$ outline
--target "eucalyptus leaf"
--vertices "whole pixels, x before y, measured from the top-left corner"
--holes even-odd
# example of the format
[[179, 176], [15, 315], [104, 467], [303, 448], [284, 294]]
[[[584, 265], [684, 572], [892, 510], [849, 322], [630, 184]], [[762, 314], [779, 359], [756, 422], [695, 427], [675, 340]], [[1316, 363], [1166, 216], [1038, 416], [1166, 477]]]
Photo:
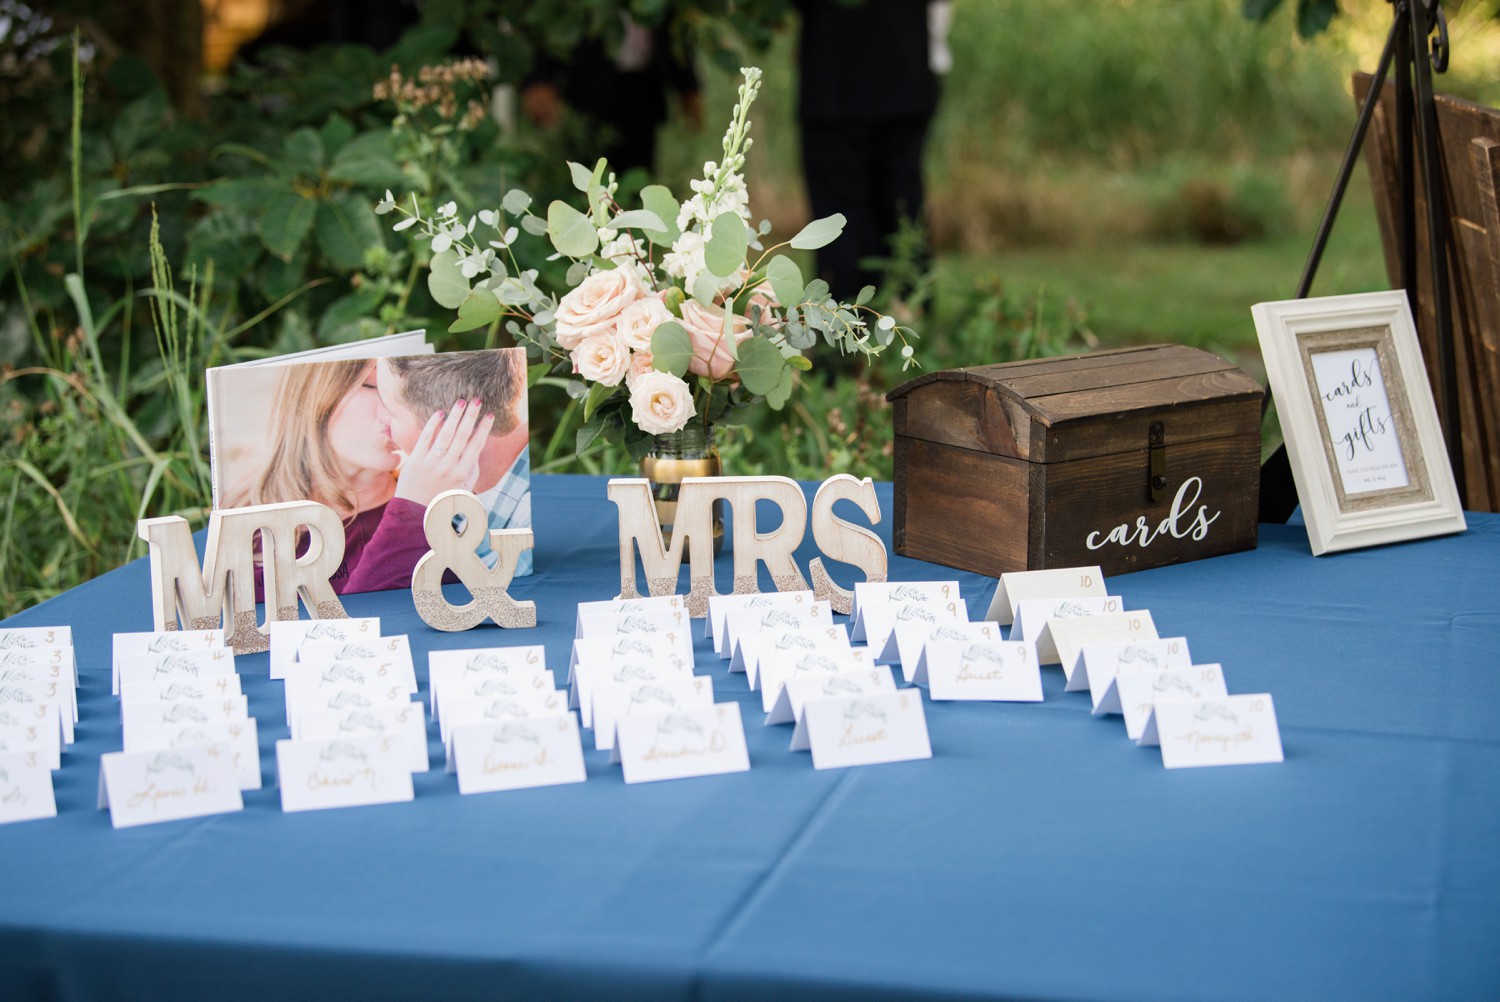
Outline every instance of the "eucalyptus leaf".
[[807, 283], [804, 293], [804, 297], [808, 302], [823, 303], [829, 295], [829, 286], [825, 279], [816, 278]]
[[714, 276], [705, 271], [696, 278], [690, 291], [693, 298], [705, 306], [712, 307], [718, 294], [718, 286]]
[[520, 280], [514, 277], [507, 277], [494, 289], [493, 293], [500, 303], [513, 306], [525, 304], [530, 298], [525, 286]]
[[862, 306], [870, 302], [876, 294], [877, 291], [874, 285], [866, 285], [859, 292], [855, 302], [855, 306]]
[[523, 190], [519, 189], [508, 190], [502, 200], [502, 207], [506, 213], [513, 215], [520, 215], [526, 212], [532, 201], [531, 196]]
[[547, 222], [539, 217], [534, 215], [525, 215], [521, 221], [521, 228], [533, 236], [540, 236], [545, 235], [548, 231]]
[[483, 288], [477, 288], [472, 290], [459, 307], [457, 319], [448, 327], [448, 333], [458, 333], [487, 326], [499, 318], [502, 314], [501, 304], [493, 292]]
[[461, 273], [458, 263], [460, 256], [457, 251], [450, 249], [434, 255], [429, 267], [428, 288], [434, 302], [447, 309], [458, 309], [470, 293], [470, 283]]
[[792, 367], [801, 371], [811, 371], [813, 364], [811, 359], [799, 353], [788, 357], [788, 364]]
[[588, 193], [593, 179], [593, 172], [583, 165], [569, 160], [567, 166], [569, 170], [571, 181], [574, 187], [581, 192]]
[[840, 236], [847, 221], [842, 214], [836, 213], [830, 216], [815, 220], [809, 223], [791, 239], [790, 244], [794, 249], [815, 250], [830, 244]]
[[622, 229], [633, 228], [659, 232], [665, 230], [665, 224], [659, 215], [648, 210], [639, 209], [622, 212], [611, 219], [610, 224], [613, 228]]
[[570, 288], [578, 285], [588, 276], [591, 266], [587, 261], [575, 261], [568, 269], [565, 276], [565, 282]]
[[674, 320], [659, 325], [653, 333], [651, 339], [651, 348], [653, 368], [680, 377], [686, 374], [694, 353], [691, 340], [683, 327]]
[[642, 207], [658, 216], [664, 222], [661, 230], [644, 230], [645, 235], [654, 243], [666, 245], [674, 241], [680, 232], [676, 224], [676, 220], [680, 210], [680, 205], [669, 189], [661, 185], [649, 185], [641, 190]]
[[802, 301], [804, 293], [804, 282], [801, 270], [794, 260], [784, 255], [778, 254], [771, 259], [767, 267], [767, 274], [777, 301], [787, 307], [794, 306]]
[[895, 318], [889, 315], [883, 315], [878, 320], [876, 325], [879, 330], [886, 331], [892, 330], [895, 325]]
[[754, 336], [738, 346], [739, 359], [734, 369], [747, 390], [753, 394], [764, 396], [776, 389], [781, 381], [782, 373], [787, 367], [786, 361], [777, 348], [764, 338]]
[[589, 218], [563, 201], [552, 201], [548, 209], [546, 230], [555, 249], [562, 255], [573, 258], [585, 258], [598, 248], [598, 234]]
[[766, 393], [766, 401], [773, 411], [780, 411], [790, 399], [794, 383], [792, 371], [789, 366], [783, 370], [776, 386]]
[[735, 274], [744, 263], [748, 244], [748, 235], [743, 221], [736, 212], [729, 211], [721, 214], [713, 220], [709, 237], [704, 250], [704, 261], [709, 272], [720, 278], [726, 278]]

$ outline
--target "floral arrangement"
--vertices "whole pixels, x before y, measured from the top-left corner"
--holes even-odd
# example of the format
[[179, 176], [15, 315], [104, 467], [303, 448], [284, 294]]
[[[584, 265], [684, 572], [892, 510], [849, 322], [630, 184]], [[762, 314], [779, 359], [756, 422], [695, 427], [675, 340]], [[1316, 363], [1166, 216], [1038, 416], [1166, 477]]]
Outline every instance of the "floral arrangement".
[[[588, 204], [581, 210], [559, 199], [538, 216], [524, 190], [509, 190], [500, 205], [464, 219], [452, 201], [425, 216], [414, 195], [408, 208], [388, 192], [375, 211], [400, 215], [394, 230], [416, 229], [432, 250], [428, 287], [438, 305], [458, 311], [450, 333], [503, 323], [528, 352], [568, 373], [571, 390], [584, 399], [584, 424], [577, 437], [580, 451], [598, 435], [622, 439], [637, 456], [648, 451], [654, 436], [678, 432], [694, 420], [709, 425], [761, 400], [778, 410], [788, 402], [799, 373], [813, 368], [807, 352], [821, 341], [843, 353], [876, 356], [900, 340], [904, 368], [913, 364], [914, 331], [870, 307], [875, 288], [865, 287], [853, 302], [838, 302], [821, 279], [808, 280], [784, 249], [815, 250], [838, 238], [845, 222], [841, 214], [815, 220], [786, 242], [769, 244], [769, 222], [752, 225], [743, 169], [751, 141], [748, 113], [760, 86], [761, 71], [746, 67], [719, 163], [708, 162], [689, 199], [680, 203], [664, 185], [643, 188], [638, 208], [617, 204], [618, 183], [603, 159], [592, 169], [569, 162], [573, 182]], [[521, 268], [512, 249], [523, 237], [548, 238], [555, 257], [571, 259], [561, 297], [538, 286], [538, 270]]]

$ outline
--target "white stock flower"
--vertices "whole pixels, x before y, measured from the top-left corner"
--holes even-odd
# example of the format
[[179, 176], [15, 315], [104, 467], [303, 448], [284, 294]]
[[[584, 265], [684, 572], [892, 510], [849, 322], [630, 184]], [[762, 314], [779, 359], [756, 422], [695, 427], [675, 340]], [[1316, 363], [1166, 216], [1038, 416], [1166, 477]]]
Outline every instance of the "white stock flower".
[[590, 336], [583, 339], [572, 352], [575, 371], [586, 380], [608, 386], [616, 386], [625, 378], [630, 362], [630, 352], [615, 332], [611, 331]]
[[673, 320], [672, 315], [659, 297], [649, 296], [626, 307], [617, 318], [616, 327], [620, 339], [631, 350], [639, 352], [649, 352], [651, 347], [651, 336], [660, 324]]
[[654, 370], [636, 376], [630, 394], [632, 419], [643, 432], [655, 435], [680, 431], [696, 413], [688, 383], [671, 374]]

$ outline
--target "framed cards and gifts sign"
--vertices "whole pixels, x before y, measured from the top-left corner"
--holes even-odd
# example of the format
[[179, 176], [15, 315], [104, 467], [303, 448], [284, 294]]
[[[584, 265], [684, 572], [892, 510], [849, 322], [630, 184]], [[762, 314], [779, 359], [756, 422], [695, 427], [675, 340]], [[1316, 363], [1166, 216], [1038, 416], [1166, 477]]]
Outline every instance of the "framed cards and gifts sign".
[[1465, 522], [1405, 293], [1398, 291], [1258, 304], [1253, 312], [1314, 554], [1463, 531]]

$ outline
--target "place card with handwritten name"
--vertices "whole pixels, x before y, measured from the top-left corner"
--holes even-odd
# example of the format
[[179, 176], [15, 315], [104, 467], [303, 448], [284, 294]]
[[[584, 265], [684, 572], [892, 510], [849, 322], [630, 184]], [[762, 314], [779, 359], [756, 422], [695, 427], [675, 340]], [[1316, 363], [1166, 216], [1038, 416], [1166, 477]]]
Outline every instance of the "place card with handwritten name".
[[826, 600], [789, 606], [737, 610], [726, 615], [724, 626], [724, 644], [730, 650], [731, 671], [744, 670], [734, 666], [740, 662], [734, 656], [741, 638], [764, 633], [815, 627], [828, 627], [833, 625], [831, 603]]
[[349, 737], [375, 737], [381, 740], [383, 750], [392, 745], [402, 750], [407, 768], [413, 772], [426, 772], [430, 768], [425, 709], [419, 701], [403, 705], [310, 713], [298, 718], [295, 737], [300, 740], [331, 740]]
[[805, 653], [814, 651], [846, 648], [850, 646], [847, 628], [842, 624], [826, 626], [772, 630], [744, 636], [738, 643], [731, 664], [731, 671], [742, 671], [748, 674], [749, 687], [753, 690], [759, 687], [759, 659], [768, 653], [798, 651]]
[[203, 680], [218, 676], [237, 674], [233, 650], [224, 648], [124, 656], [117, 660], [119, 668], [117, 693], [122, 694], [127, 687], [140, 682]]
[[[538, 672], [546, 671], [546, 656], [544, 645], [511, 646], [434, 651], [428, 653], [428, 681], [430, 704], [436, 718], [438, 706], [438, 694], [448, 681], [480, 676], [502, 676], [519, 673], [535, 679]], [[549, 681], [548, 688], [556, 687]]]
[[358, 684], [348, 681], [340, 681], [332, 686], [286, 690], [286, 720], [290, 732], [295, 738], [299, 733], [299, 719], [306, 714], [336, 711], [367, 710], [379, 707], [398, 707], [411, 704], [411, 695], [400, 682], [380, 684]]
[[838, 699], [875, 694], [892, 693], [896, 691], [894, 675], [888, 666], [873, 666], [850, 671], [842, 671], [832, 674], [788, 679], [782, 687], [781, 692], [766, 718], [766, 725], [797, 722], [807, 702], [821, 699]]
[[1285, 760], [1272, 696], [1263, 693], [1194, 700], [1163, 700], [1156, 703], [1140, 740], [1141, 745], [1160, 744], [1164, 767], [1169, 768], [1276, 763]]
[[575, 715], [569, 712], [553, 718], [471, 724], [456, 729], [453, 733], [450, 771], [456, 771], [460, 794], [484, 793], [585, 782], [586, 776], [580, 732]]
[[1227, 696], [1226, 684], [1221, 666], [1216, 663], [1158, 671], [1137, 671], [1117, 674], [1113, 683], [1123, 710], [1128, 738], [1135, 740], [1140, 739], [1155, 702], [1166, 699], [1207, 699]]
[[791, 741], [791, 751], [811, 749], [815, 769], [837, 768], [932, 758], [932, 752], [920, 693], [911, 690], [889, 693], [814, 700], [804, 705]]
[[119, 672], [120, 662], [123, 657], [219, 649], [225, 649], [223, 629], [204, 631], [181, 631], [114, 633], [112, 641], [112, 694], [119, 695]]
[[[74, 716], [66, 709], [67, 705], [63, 691], [67, 687], [55, 682], [10, 682], [0, 684], [0, 708], [10, 709], [24, 716], [29, 715], [38, 720], [54, 712], [64, 744], [72, 744], [74, 740]], [[56, 709], [50, 711], [38, 708], [49, 704]]]
[[1049, 625], [1057, 661], [1064, 669], [1066, 681], [1065, 691], [1084, 691], [1088, 689], [1087, 674], [1082, 665], [1081, 651], [1088, 644], [1148, 640], [1158, 639], [1158, 632], [1149, 610], [1134, 610], [1085, 617], [1053, 620]]
[[868, 602], [862, 609], [860, 618], [864, 628], [864, 637], [879, 662], [893, 663], [899, 659], [899, 651], [894, 641], [895, 629], [902, 625], [921, 626], [931, 630], [942, 624], [969, 622], [967, 607], [963, 600], [948, 600], [937, 599], [895, 603]]
[[242, 720], [210, 724], [198, 724], [157, 728], [138, 728], [124, 732], [124, 751], [130, 753], [168, 750], [206, 745], [227, 745], [230, 750], [230, 761], [241, 790], [260, 789], [262, 785], [257, 721], [253, 718]]
[[[394, 664], [403, 678], [409, 681], [412, 691], [416, 692], [417, 684], [408, 636], [396, 635], [348, 642], [336, 641], [306, 641], [299, 649], [297, 663], [302, 664], [311, 662], [321, 664], [338, 661], [375, 661], [389, 665]], [[288, 666], [288, 674], [298, 669]]]
[[624, 717], [617, 720], [615, 742], [610, 761], [621, 763], [625, 783], [629, 784], [749, 771], [750, 764], [739, 703], [723, 702], [695, 709], [669, 712], [665, 714]]
[[841, 673], [867, 670], [873, 667], [873, 658], [869, 648], [849, 646], [808, 651], [798, 650], [785, 650], [768, 652], [761, 655], [758, 666], [758, 681], [762, 697], [763, 708], [768, 714], [773, 712], [781, 697], [784, 684], [791, 679], [824, 677]]
[[1002, 625], [1011, 625], [1014, 621], [1018, 605], [1022, 600], [1045, 599], [1059, 599], [1107, 595], [1105, 578], [1099, 566], [1079, 566], [1007, 573], [1000, 576], [989, 608], [984, 618]]
[[228, 697], [170, 702], [122, 704], [122, 726], [125, 740], [129, 742], [133, 731], [242, 721], [249, 719], [247, 698], [243, 695]]
[[[0, 727], [23, 727], [28, 734], [33, 731], [42, 736], [44, 741], [57, 744], [60, 752], [62, 741], [62, 733], [60, 704], [55, 700], [28, 700], [0, 702]], [[0, 690], [0, 699], [5, 699], [5, 693]], [[23, 696], [24, 692], [16, 695]]]
[[27, 752], [36, 754], [44, 760], [51, 771], [61, 768], [61, 746], [60, 729], [47, 721], [39, 724], [0, 724], [0, 754]]
[[813, 602], [816, 598], [811, 590], [798, 591], [719, 595], [711, 596], [708, 601], [708, 614], [705, 620], [705, 636], [712, 639], [715, 653], [722, 659], [731, 658], [733, 651], [724, 642], [724, 628], [727, 616], [732, 612], [748, 609], [767, 609], [786, 606], [796, 606]]
[[1117, 596], [1087, 596], [1071, 598], [1023, 600], [1018, 603], [1014, 621], [1011, 626], [1007, 640], [1030, 640], [1037, 648], [1039, 663], [1043, 665], [1058, 663], [1056, 649], [1049, 626], [1051, 620], [1117, 613], [1123, 610], [1123, 601]]
[[377, 737], [367, 736], [317, 740], [279, 740], [276, 744], [277, 770], [283, 812], [293, 812], [412, 801], [414, 797], [411, 772], [402, 749]]
[[226, 742], [158, 750], [108, 753], [100, 757], [99, 809], [109, 808], [112, 826], [116, 829], [242, 810], [243, 802], [239, 781], [233, 765], [234, 746]]
[[[76, 724], [78, 717], [76, 689], [73, 683], [70, 669], [63, 663], [44, 663], [39, 661], [31, 663], [16, 663], [0, 664], [0, 687], [17, 684], [40, 684], [46, 699], [56, 699], [62, 712], [68, 714], [70, 720]], [[28, 652], [18, 656], [29, 659], [32, 655]], [[15, 653], [2, 656], [6, 659], [15, 658]]]
[[297, 659], [298, 651], [304, 642], [313, 641], [353, 642], [381, 636], [379, 617], [358, 618], [278, 621], [269, 624], [269, 677], [274, 680], [283, 678], [287, 667]]
[[593, 691], [593, 725], [596, 750], [609, 750], [613, 747], [617, 721], [623, 717], [658, 714], [713, 705], [714, 695], [712, 679], [706, 676], [689, 676], [656, 681], [601, 684]]
[[636, 613], [687, 613], [686, 596], [675, 595], [630, 598], [578, 603], [575, 636], [583, 636], [584, 618], [604, 615], [620, 615]]
[[236, 674], [227, 674], [201, 679], [173, 679], [161, 681], [144, 681], [122, 686], [120, 695], [121, 705], [142, 702], [170, 702], [238, 696], [243, 694], [240, 677]]
[[567, 706], [566, 696], [563, 692], [534, 690], [512, 695], [486, 695], [464, 698], [456, 690], [445, 693], [444, 714], [440, 722], [440, 738], [447, 746], [456, 728], [473, 724], [545, 718], [570, 712]]
[[676, 663], [692, 666], [694, 657], [691, 634], [688, 630], [674, 630], [663, 633], [638, 633], [630, 635], [575, 639], [572, 646], [567, 683], [572, 688], [576, 667], [581, 663], [595, 663], [625, 659], [669, 659]]
[[1029, 642], [992, 640], [934, 641], [928, 643], [920, 667], [913, 680], [919, 685], [927, 685], [929, 697], [935, 701], [983, 701], [1038, 702], [1044, 699], [1040, 670], [1033, 647]]
[[599, 685], [658, 681], [692, 676], [693, 667], [691, 663], [680, 663], [674, 660], [657, 660], [618, 659], [598, 664], [580, 664], [574, 675], [574, 688], [570, 692], [569, 705], [573, 704], [575, 695], [583, 727], [593, 727], [593, 698], [595, 688]]
[[911, 602], [934, 603], [963, 602], [957, 580], [924, 582], [885, 581], [881, 582], [859, 582], [854, 585], [850, 616], [851, 640], [869, 642], [863, 615], [866, 606], [894, 604], [900, 605]]
[[905, 682], [912, 682], [923, 659], [923, 652], [928, 643], [939, 641], [972, 641], [981, 642], [998, 641], [1000, 637], [999, 625], [986, 621], [972, 622], [954, 621], [933, 625], [916, 622], [899, 623], [893, 631], [880, 662], [899, 662]]
[[42, 753], [29, 751], [0, 752], [0, 824], [4, 824], [55, 817], [57, 813], [51, 771]]
[[1124, 672], [1159, 671], [1171, 668], [1189, 668], [1192, 664], [1187, 638], [1183, 637], [1170, 637], [1153, 640], [1134, 640], [1121, 643], [1085, 644], [1080, 655], [1087, 678], [1095, 715], [1123, 713], [1118, 697], [1118, 690], [1110, 686], [1116, 675]]
[[539, 702], [550, 708], [556, 700], [564, 709], [568, 708], [567, 694], [556, 689], [552, 673], [545, 669], [533, 669], [529, 672], [517, 672], [512, 674], [467, 676], [447, 682], [439, 696], [435, 717], [446, 734], [447, 716], [453, 708], [466, 704], [521, 700], [524, 706]]

